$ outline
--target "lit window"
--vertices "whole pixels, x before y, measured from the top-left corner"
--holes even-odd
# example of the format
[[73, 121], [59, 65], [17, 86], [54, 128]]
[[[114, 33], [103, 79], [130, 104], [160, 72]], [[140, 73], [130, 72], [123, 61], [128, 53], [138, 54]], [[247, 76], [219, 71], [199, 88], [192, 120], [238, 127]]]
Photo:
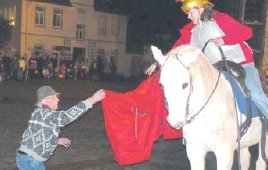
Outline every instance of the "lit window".
[[45, 17], [45, 9], [42, 7], [36, 7], [35, 10], [35, 25], [42, 26], [44, 26], [44, 21], [45, 23], [44, 19], [45, 21], [44, 15]]
[[63, 14], [62, 10], [58, 9], [54, 9], [53, 12], [53, 27], [56, 28], [61, 28], [62, 26], [62, 20]]
[[76, 28], [76, 39], [81, 40], [85, 39], [84, 38], [85, 26], [80, 24], [78, 24]]
[[13, 6], [9, 7], [4, 7], [0, 8], [0, 17], [1, 17], [9, 21], [9, 25], [11, 26], [15, 26], [15, 22], [16, 18], [15, 20], [16, 12], [16, 6]]

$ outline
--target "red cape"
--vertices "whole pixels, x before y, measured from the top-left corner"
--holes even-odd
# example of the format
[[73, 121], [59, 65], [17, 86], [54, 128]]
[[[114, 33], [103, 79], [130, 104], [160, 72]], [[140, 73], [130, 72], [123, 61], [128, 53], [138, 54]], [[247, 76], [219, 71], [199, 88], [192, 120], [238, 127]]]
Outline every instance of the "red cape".
[[142, 162], [150, 159], [151, 152], [154, 142], [163, 134], [165, 139], [172, 139], [182, 137], [182, 130], [175, 130], [170, 127], [166, 121], [166, 118], [168, 114], [164, 106], [164, 97], [159, 84], [159, 73], [156, 73], [140, 84], [135, 90], [124, 93], [119, 93], [106, 90], [106, 96], [102, 103], [104, 115], [104, 121], [106, 130], [114, 155], [114, 160], [121, 165], [128, 165]]

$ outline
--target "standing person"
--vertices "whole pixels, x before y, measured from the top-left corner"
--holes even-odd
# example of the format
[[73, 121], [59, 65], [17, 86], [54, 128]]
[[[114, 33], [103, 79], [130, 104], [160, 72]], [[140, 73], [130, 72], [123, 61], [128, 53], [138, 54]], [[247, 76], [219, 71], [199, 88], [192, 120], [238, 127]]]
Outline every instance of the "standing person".
[[19, 80], [19, 75], [18, 77], [19, 73], [19, 61], [21, 57], [19, 54], [15, 54], [12, 58], [12, 69], [11, 73], [12, 71], [12, 76], [11, 77], [16, 80]]
[[18, 59], [18, 66], [19, 64], [18, 69], [18, 80], [22, 81], [23, 80], [24, 80], [26, 66], [25, 59], [23, 57], [20, 57], [19, 61]]
[[[218, 47], [221, 47], [226, 58], [241, 65], [245, 70], [246, 74], [245, 83], [246, 86], [250, 92], [251, 97], [253, 101], [260, 111], [268, 118], [268, 100], [262, 88], [259, 73], [254, 64], [254, 58], [253, 53], [251, 49], [245, 41], [252, 37], [252, 29], [240, 23], [232, 18], [228, 15], [224, 13], [214, 10], [214, 4], [213, 4], [207, 0], [175, 0], [178, 2], [182, 1], [182, 6], [181, 8], [191, 21], [192, 22], [185, 26], [180, 30], [181, 36], [175, 43], [172, 48], [185, 44], [190, 44], [198, 48], [202, 49], [205, 45], [206, 42], [209, 42], [206, 47], [204, 52], [212, 64], [216, 63], [217, 61], [221, 60], [221, 55]], [[155, 69], [157, 65], [153, 64], [144, 72], [150, 76]]]
[[59, 93], [55, 92], [56, 91], [49, 86], [41, 86], [37, 91], [37, 98], [36, 109], [32, 113], [26, 129], [23, 134], [21, 142], [16, 154], [16, 161], [17, 165], [20, 170], [46, 170], [43, 162], [48, 160], [53, 153], [57, 146], [57, 145], [61, 145], [67, 148], [71, 145], [71, 141], [67, 138], [59, 138], [60, 128], [72, 122], [84, 113], [90, 108], [97, 102], [102, 100], [105, 96], [105, 92], [102, 90], [95, 92], [92, 96], [85, 100], [72, 107], [66, 111], [57, 111], [58, 107], [59, 98], [58, 97]]
[[29, 66], [28, 57], [26, 53], [25, 53], [22, 58], [23, 59], [25, 64], [24, 79], [26, 82], [29, 78]]
[[32, 80], [37, 78], [38, 71], [37, 68], [37, 59], [35, 54], [32, 54], [32, 55], [29, 60], [28, 62], [29, 70], [29, 78], [27, 79], [32, 79]]
[[10, 56], [11, 55], [6, 52], [2, 59], [3, 65], [4, 76], [4, 80], [8, 81], [9, 79], [10, 81], [12, 69], [12, 61]]

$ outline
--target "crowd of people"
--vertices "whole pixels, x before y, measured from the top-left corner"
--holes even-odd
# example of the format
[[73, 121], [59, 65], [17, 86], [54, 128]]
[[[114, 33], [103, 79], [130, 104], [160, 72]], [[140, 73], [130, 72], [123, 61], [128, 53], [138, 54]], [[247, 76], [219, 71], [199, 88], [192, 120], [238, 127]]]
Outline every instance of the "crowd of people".
[[26, 53], [22, 56], [17, 54], [12, 56], [8, 53], [3, 54], [5, 55], [0, 55], [0, 73], [3, 81], [7, 81], [13, 79], [21, 81], [24, 80], [42, 79], [47, 78], [47, 79], [54, 78], [59, 78], [63, 79], [68, 78], [75, 78], [76, 74], [78, 77], [78, 70], [85, 69], [83, 63], [83, 62], [78, 61], [73, 64], [73, 62], [67, 60], [63, 60], [58, 63], [57, 59], [46, 55], [32, 55], [29, 59]]
[[4, 81], [8, 81], [12, 79], [20, 81], [34, 80], [39, 79], [71, 79], [75, 80], [80, 79], [86, 79], [90, 78], [96, 80], [102, 79], [106, 79], [110, 75], [115, 76], [116, 68], [115, 64], [106, 63], [97, 63], [97, 61], [93, 61], [89, 68], [84, 60], [78, 59], [74, 61], [74, 60], [63, 59], [59, 60], [57, 58], [46, 55], [41, 54], [37, 55], [34, 54], [29, 57], [25, 53], [22, 57], [18, 54], [12, 56], [10, 53], [0, 53], [0, 82]]

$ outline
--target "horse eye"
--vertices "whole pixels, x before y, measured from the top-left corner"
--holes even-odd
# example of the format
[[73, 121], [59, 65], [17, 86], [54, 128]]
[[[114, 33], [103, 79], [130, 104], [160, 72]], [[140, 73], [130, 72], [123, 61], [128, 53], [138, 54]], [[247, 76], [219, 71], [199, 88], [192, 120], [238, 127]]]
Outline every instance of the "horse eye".
[[183, 83], [182, 85], [182, 89], [183, 89], [187, 88], [189, 84], [187, 83]]

